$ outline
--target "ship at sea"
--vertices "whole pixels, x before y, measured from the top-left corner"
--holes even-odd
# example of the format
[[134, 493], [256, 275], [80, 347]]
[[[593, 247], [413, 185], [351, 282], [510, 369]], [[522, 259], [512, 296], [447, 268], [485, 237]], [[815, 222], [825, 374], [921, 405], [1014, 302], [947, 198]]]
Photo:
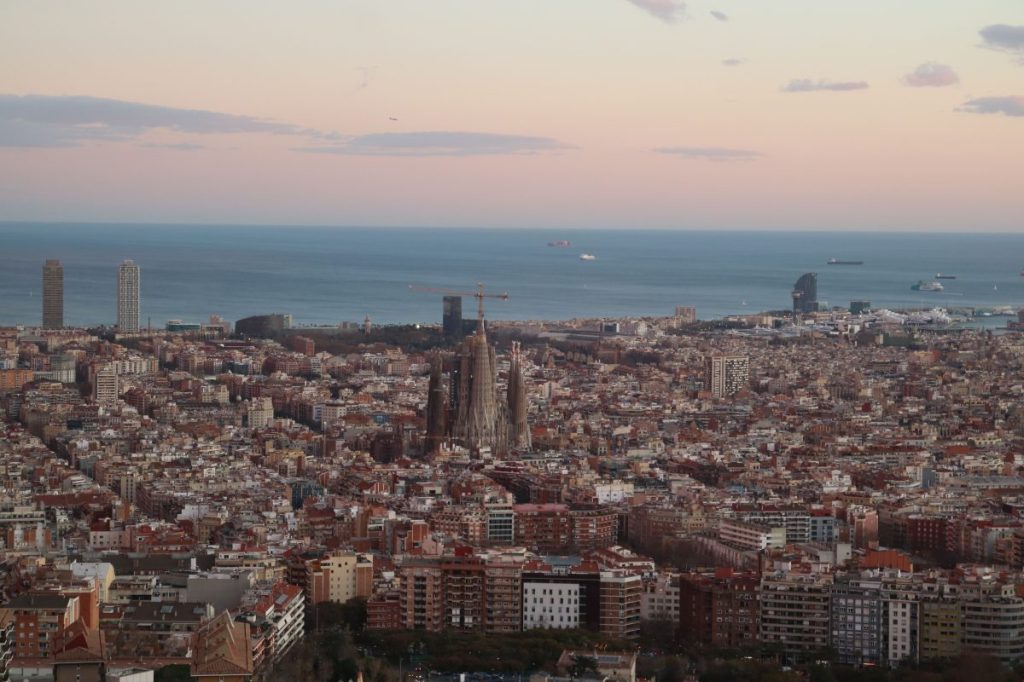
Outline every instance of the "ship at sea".
[[922, 280], [911, 286], [911, 290], [926, 292], [936, 292], [943, 291], [944, 289], [943, 285], [936, 281], [926, 282]]
[[940, 272], [935, 274], [935, 279], [941, 279], [954, 280], [958, 277], [955, 275], [944, 274]]
[[583, 261], [592, 261], [596, 260], [596, 256], [588, 253], [582, 253], [584, 254], [580, 254], [579, 259]]
[[555, 240], [547, 243], [547, 247], [560, 248], [567, 248], [571, 247], [571, 242], [568, 240]]
[[830, 258], [827, 262], [828, 265], [864, 265], [863, 261], [859, 260], [847, 260], [832, 258]]

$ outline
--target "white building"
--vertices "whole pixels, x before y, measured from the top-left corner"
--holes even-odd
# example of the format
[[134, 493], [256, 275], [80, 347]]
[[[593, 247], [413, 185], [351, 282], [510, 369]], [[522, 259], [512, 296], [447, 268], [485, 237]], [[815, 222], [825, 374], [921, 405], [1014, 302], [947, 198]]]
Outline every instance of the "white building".
[[723, 398], [735, 394], [747, 385], [749, 378], [749, 357], [742, 355], [714, 355], [706, 358], [706, 367], [705, 388], [710, 391], [714, 398]]
[[771, 548], [780, 548], [786, 546], [786, 527], [771, 527], [742, 521], [735, 519], [723, 519], [719, 525], [719, 539], [726, 544], [747, 551], [759, 551]]
[[298, 587], [289, 585], [275, 591], [274, 596], [273, 608], [266, 613], [266, 617], [273, 623], [275, 630], [275, 637], [274, 650], [272, 656], [275, 660], [279, 659], [291, 649], [294, 644], [302, 638], [304, 631], [304, 594]]
[[105, 603], [109, 601], [109, 593], [110, 587], [116, 576], [114, 568], [112, 564], [104, 562], [83, 562], [73, 561], [70, 567], [73, 575], [77, 578], [94, 580], [99, 588], [99, 599], [101, 603]]
[[886, 627], [887, 640], [885, 646], [889, 665], [896, 666], [906, 661], [918, 662], [919, 602], [915, 599], [901, 595], [885, 600], [885, 608], [887, 620]]
[[579, 615], [580, 585], [572, 583], [523, 582], [523, 630], [536, 629], [574, 629], [579, 627]]
[[680, 617], [680, 599], [679, 578], [677, 574], [671, 573], [662, 573], [644, 583], [644, 591], [641, 598], [641, 620], [668, 620], [678, 624]]
[[110, 668], [107, 672], [107, 678], [108, 682], [154, 682], [154, 670], [138, 668]]
[[271, 399], [266, 397], [260, 397], [254, 399], [249, 403], [247, 413], [247, 420], [249, 428], [267, 428], [273, 420], [274, 416], [273, 404]]

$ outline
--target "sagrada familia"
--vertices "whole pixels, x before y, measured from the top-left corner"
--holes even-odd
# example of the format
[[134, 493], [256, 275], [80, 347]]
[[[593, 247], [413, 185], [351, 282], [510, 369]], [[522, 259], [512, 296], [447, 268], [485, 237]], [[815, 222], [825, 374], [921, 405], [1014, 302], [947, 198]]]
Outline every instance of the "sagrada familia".
[[498, 454], [530, 448], [531, 443], [527, 420], [528, 400], [523, 371], [523, 355], [518, 343], [513, 343], [509, 359], [510, 366], [504, 398], [499, 397], [497, 381], [497, 364], [495, 350], [488, 342], [484, 321], [481, 313], [475, 333], [465, 339], [457, 350], [446, 387], [443, 358], [438, 353], [432, 360], [428, 392], [426, 444], [428, 452], [436, 452], [442, 443], [450, 441], [476, 452], [486, 449]]

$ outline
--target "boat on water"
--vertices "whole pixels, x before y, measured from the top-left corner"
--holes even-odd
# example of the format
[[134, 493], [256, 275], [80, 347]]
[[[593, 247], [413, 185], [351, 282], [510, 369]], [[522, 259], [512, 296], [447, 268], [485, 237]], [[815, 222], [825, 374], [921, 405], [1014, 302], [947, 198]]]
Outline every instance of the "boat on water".
[[547, 243], [547, 247], [560, 248], [566, 248], [571, 247], [571, 242], [568, 240], [555, 240]]
[[593, 261], [597, 259], [595, 255], [587, 253], [583, 253], [579, 255], [579, 259], [583, 261]]
[[827, 262], [828, 265], [863, 265], [863, 261], [859, 260], [846, 260], [834, 258], [830, 258]]
[[927, 292], [937, 292], [945, 290], [943, 286], [940, 282], [935, 281], [927, 282], [921, 280], [911, 286], [911, 290]]
[[935, 274], [935, 279], [941, 279], [954, 280], [958, 277], [955, 275], [944, 274], [940, 272]]

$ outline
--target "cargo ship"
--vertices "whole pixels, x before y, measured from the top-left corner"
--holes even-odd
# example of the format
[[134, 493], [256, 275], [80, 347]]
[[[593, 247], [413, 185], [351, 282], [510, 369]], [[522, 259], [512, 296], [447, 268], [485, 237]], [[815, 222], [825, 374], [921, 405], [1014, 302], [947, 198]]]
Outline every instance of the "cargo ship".
[[847, 260], [832, 258], [830, 258], [827, 262], [828, 265], [863, 265], [863, 261], [859, 260]]
[[571, 242], [568, 240], [557, 240], [555, 241], [551, 241], [546, 244], [550, 247], [559, 248], [567, 248], [571, 247]]
[[942, 279], [953, 280], [957, 279], [957, 275], [952, 275], [940, 273], [936, 273], [935, 279]]

